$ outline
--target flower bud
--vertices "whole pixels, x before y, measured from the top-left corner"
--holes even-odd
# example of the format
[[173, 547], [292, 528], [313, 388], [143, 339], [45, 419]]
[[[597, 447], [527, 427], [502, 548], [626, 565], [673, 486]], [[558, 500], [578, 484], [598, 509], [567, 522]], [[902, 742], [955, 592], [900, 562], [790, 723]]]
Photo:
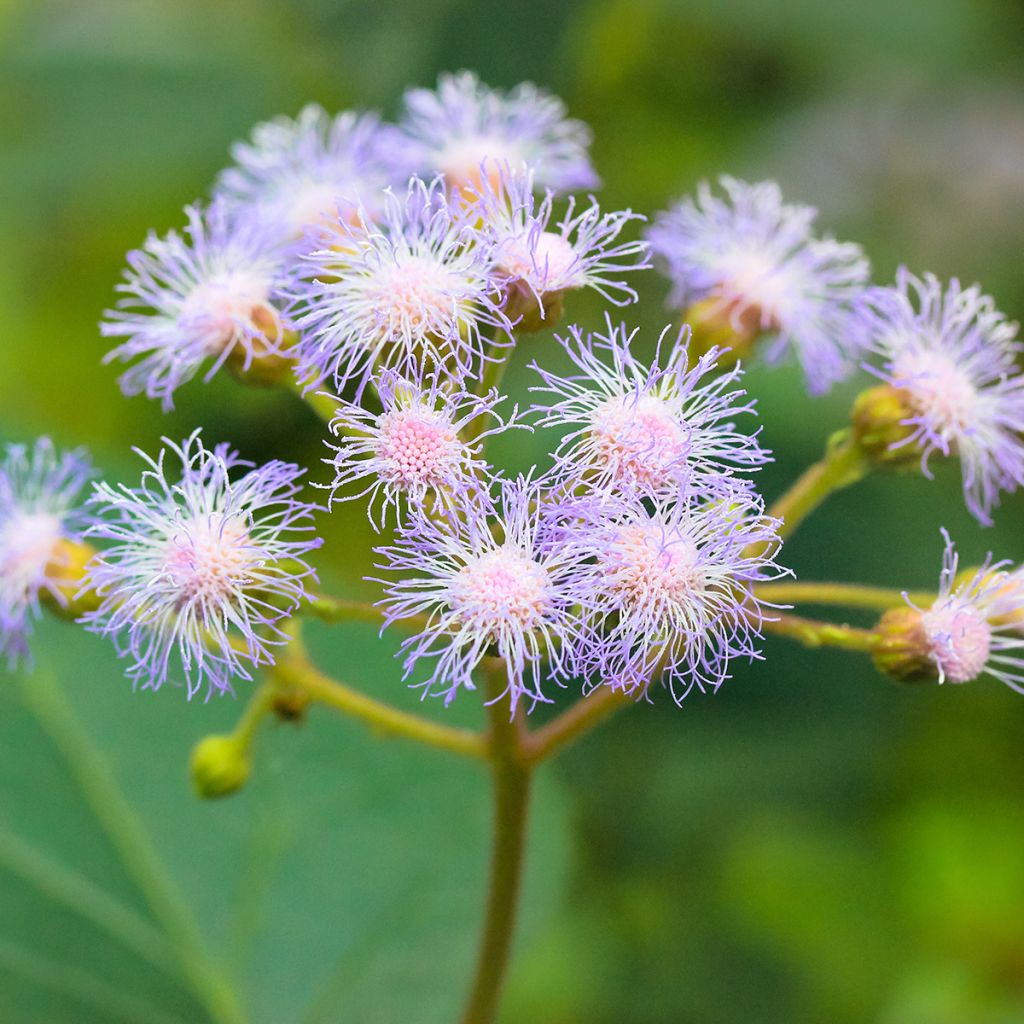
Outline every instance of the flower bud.
[[194, 747], [190, 760], [190, 772], [197, 795], [205, 799], [218, 798], [237, 792], [247, 782], [251, 769], [247, 743], [234, 735], [211, 735], [204, 738]]
[[913, 414], [908, 391], [885, 384], [865, 390], [856, 398], [851, 413], [854, 435], [858, 444], [873, 463], [890, 468], [900, 468], [917, 464], [922, 456], [919, 446], [909, 440], [915, 431], [906, 423]]
[[543, 292], [539, 299], [529, 287], [520, 280], [514, 280], [507, 286], [503, 311], [513, 324], [516, 333], [535, 333], [546, 328], [557, 326], [564, 312], [565, 289]]
[[939, 673], [932, 656], [932, 651], [924, 625], [922, 612], [914, 608], [905, 607], [888, 610], [881, 618], [876, 628], [880, 640], [872, 654], [873, 662], [878, 670], [896, 681], [908, 683], [913, 682], [938, 681]]
[[756, 342], [765, 331], [762, 326], [760, 310], [754, 305], [745, 306], [738, 314], [718, 297], [710, 297], [694, 303], [684, 314], [684, 319], [691, 327], [690, 355], [693, 362], [714, 348], [720, 349], [719, 366], [724, 368], [750, 355]]
[[247, 385], [258, 387], [269, 387], [278, 385], [287, 379], [294, 369], [295, 359], [286, 353], [295, 342], [296, 334], [282, 328], [275, 313], [266, 305], [253, 307], [251, 319], [264, 333], [266, 341], [258, 337], [253, 337], [250, 348], [237, 344], [229, 354], [225, 365], [235, 378]]
[[58, 616], [74, 621], [82, 615], [99, 607], [100, 599], [94, 590], [83, 588], [82, 584], [86, 574], [86, 567], [96, 553], [92, 545], [62, 537], [55, 544], [45, 570], [46, 585], [41, 588], [39, 595], [41, 603]]

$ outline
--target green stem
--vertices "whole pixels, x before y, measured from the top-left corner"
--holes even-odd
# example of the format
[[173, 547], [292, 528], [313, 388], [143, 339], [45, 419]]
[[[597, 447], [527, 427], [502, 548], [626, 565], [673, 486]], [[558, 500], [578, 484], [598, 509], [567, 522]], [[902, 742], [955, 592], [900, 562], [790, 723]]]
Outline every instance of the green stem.
[[[311, 615], [326, 623], [333, 624], [344, 622], [366, 622], [376, 625], [383, 625], [385, 618], [384, 612], [375, 605], [354, 600], [337, 598], [326, 595], [316, 595], [307, 603], [301, 606], [300, 611], [304, 614]], [[397, 629], [403, 629], [409, 632], [417, 632], [426, 624], [427, 618], [423, 614], [395, 620], [392, 625]]]
[[850, 434], [839, 434], [829, 446], [824, 457], [809, 467], [783, 495], [769, 508], [769, 515], [783, 520], [778, 532], [781, 539], [792, 534], [800, 523], [833, 492], [855, 483], [865, 476], [870, 466], [868, 458]]
[[[842, 583], [798, 582], [763, 583], [754, 588], [755, 596], [761, 600], [787, 604], [797, 604], [804, 603], [849, 608], [859, 608], [883, 611], [893, 608], [903, 607], [906, 603], [903, 592], [894, 589]], [[934, 592], [908, 592], [906, 596], [915, 606], [929, 608], [936, 598]]]
[[875, 632], [846, 625], [828, 623], [787, 615], [782, 615], [776, 620], [764, 620], [761, 624], [764, 633], [776, 635], [792, 639], [810, 648], [833, 647], [847, 650], [871, 653], [878, 645], [881, 639]]
[[270, 670], [273, 677], [286, 686], [293, 687], [311, 700], [326, 705], [363, 722], [380, 734], [413, 740], [426, 745], [476, 759], [487, 759], [488, 747], [483, 736], [468, 730], [440, 725], [416, 715], [404, 712], [367, 696], [325, 675], [300, 654], [282, 660]]
[[529, 763], [534, 764], [549, 758], [625, 706], [636, 703], [635, 699], [623, 690], [617, 690], [607, 686], [602, 686], [590, 695], [578, 701], [547, 724], [527, 737], [524, 744], [526, 757]]
[[491, 702], [488, 707], [490, 723], [489, 742], [494, 794], [494, 830], [487, 904], [476, 969], [469, 997], [461, 1019], [462, 1024], [490, 1024], [494, 1021], [511, 951], [523, 874], [531, 774], [530, 767], [523, 755], [523, 723], [520, 709], [511, 719], [508, 698], [498, 696], [505, 690], [505, 668], [501, 659], [486, 659], [484, 666]]

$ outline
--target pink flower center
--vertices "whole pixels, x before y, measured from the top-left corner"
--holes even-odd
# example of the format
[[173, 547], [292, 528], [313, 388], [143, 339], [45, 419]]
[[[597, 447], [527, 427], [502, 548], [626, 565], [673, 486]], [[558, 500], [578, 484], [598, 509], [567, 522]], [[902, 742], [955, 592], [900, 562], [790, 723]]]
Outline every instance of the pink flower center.
[[23, 511], [12, 516], [0, 530], [0, 592], [6, 592], [18, 597], [25, 595], [42, 583], [47, 567], [53, 559], [62, 535], [61, 518], [49, 513]]
[[218, 603], [227, 599], [249, 580], [249, 571], [259, 565], [258, 550], [254, 548], [245, 525], [237, 519], [229, 519], [215, 514], [198, 518], [181, 526], [170, 539], [163, 565], [164, 574], [178, 594], [179, 604], [184, 604], [197, 599], [204, 603]]
[[991, 626], [980, 612], [973, 607], [949, 603], [944, 606], [931, 609], [923, 614], [922, 621], [932, 656], [940, 672], [940, 678], [956, 683], [967, 682], [976, 678], [984, 669], [989, 656], [992, 637]]
[[464, 456], [465, 446], [459, 439], [454, 426], [437, 412], [423, 407], [399, 408], [382, 415], [377, 422], [379, 432], [375, 453], [385, 466], [384, 475], [389, 482], [405, 489], [440, 485], [449, 479]]
[[546, 569], [531, 558], [527, 552], [513, 545], [507, 545], [476, 557], [459, 571], [449, 589], [449, 605], [475, 628], [494, 638], [509, 626], [525, 629], [535, 626], [551, 606], [551, 581]]
[[401, 258], [398, 263], [381, 271], [380, 279], [366, 294], [386, 338], [406, 338], [411, 334], [439, 333], [458, 316], [461, 301], [460, 297], [466, 285], [459, 275], [435, 260], [427, 257], [410, 255]]
[[958, 432], [970, 427], [975, 418], [977, 391], [968, 377], [952, 358], [939, 351], [918, 351], [901, 353], [893, 362], [893, 377], [896, 384], [908, 392], [917, 411], [934, 419], [943, 429]]
[[699, 563], [699, 552], [693, 541], [677, 533], [666, 533], [657, 523], [627, 525], [620, 530], [611, 547], [609, 561], [615, 588], [641, 607], [653, 604], [681, 604], [690, 601], [703, 590], [704, 575]]
[[652, 487], [662, 486], [669, 482], [689, 452], [689, 436], [665, 401], [657, 396], [648, 394], [640, 396], [624, 396], [611, 399], [598, 406], [592, 416], [592, 439], [598, 460], [614, 479], [624, 483], [636, 483]]
[[564, 237], [552, 232], [543, 232], [537, 238], [532, 252], [527, 239], [519, 238], [511, 240], [502, 247], [497, 258], [499, 269], [511, 277], [518, 278], [526, 281], [539, 291], [560, 291], [565, 289], [581, 287], [584, 282], [579, 270], [576, 250]]
[[243, 336], [263, 333], [266, 326], [279, 324], [278, 314], [268, 302], [269, 282], [265, 276], [251, 272], [233, 271], [215, 275], [192, 290], [184, 300], [178, 317], [179, 323], [187, 330], [200, 332], [206, 354], [215, 356]]

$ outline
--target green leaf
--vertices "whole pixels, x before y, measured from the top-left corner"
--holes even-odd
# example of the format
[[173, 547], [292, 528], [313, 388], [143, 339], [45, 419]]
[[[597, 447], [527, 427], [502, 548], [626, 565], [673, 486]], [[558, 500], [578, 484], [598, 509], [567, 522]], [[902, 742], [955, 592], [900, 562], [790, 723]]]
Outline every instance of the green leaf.
[[[482, 912], [490, 825], [487, 768], [400, 741], [375, 740], [363, 726], [316, 707], [302, 725], [269, 722], [257, 737], [254, 775], [244, 792], [225, 801], [199, 802], [190, 790], [186, 762], [192, 745], [205, 734], [230, 728], [253, 684], [239, 683], [239, 698], [188, 702], [180, 689], [133, 694], [107, 644], [72, 627], [44, 622], [37, 644], [40, 664], [32, 674], [0, 679], [0, 969], [0, 1019], [6, 1023], [275, 1024], [408, 1020], [426, 1024], [454, 1020], [469, 982]], [[481, 717], [473, 697], [447, 712], [419, 701], [398, 682], [390, 647], [365, 627], [312, 630], [311, 643], [322, 666], [384, 699], [471, 726]], [[549, 913], [561, 889], [567, 852], [560, 793], [542, 783], [534, 806], [522, 943]]]

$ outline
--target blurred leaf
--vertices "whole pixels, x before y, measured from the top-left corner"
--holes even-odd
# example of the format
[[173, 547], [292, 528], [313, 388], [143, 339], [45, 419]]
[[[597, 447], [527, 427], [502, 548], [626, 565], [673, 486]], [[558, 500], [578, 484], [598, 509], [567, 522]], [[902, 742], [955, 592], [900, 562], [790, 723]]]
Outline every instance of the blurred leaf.
[[[190, 746], [203, 734], [228, 728], [241, 709], [230, 698], [191, 705], [174, 689], [132, 695], [116, 660], [100, 640], [52, 623], [42, 629], [43, 668], [31, 675], [4, 680], [0, 695], [0, 1015], [5, 1024], [259, 1022], [269, 1024], [391, 1021], [450, 1022], [468, 985], [482, 905], [489, 827], [488, 782], [483, 768], [400, 743], [375, 741], [362, 727], [315, 708], [302, 727], [272, 723], [258, 738], [255, 775], [246, 790], [231, 800], [202, 804], [190, 793], [185, 764]], [[566, 852], [558, 794], [543, 784], [536, 803], [525, 928], [537, 927], [560, 891]], [[406, 705], [417, 703], [381, 662], [388, 649], [369, 632], [346, 630], [313, 638], [326, 664], [346, 664], [351, 680]]]

